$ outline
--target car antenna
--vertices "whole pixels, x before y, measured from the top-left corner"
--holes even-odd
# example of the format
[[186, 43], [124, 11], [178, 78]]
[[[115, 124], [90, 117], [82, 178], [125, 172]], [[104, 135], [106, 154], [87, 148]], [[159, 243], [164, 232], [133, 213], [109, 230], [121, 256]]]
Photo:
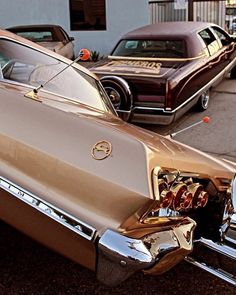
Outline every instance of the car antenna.
[[42, 100], [38, 98], [38, 91], [51, 81], [58, 76], [63, 72], [70, 67], [75, 63], [80, 60], [85, 61], [89, 59], [90, 57], [90, 51], [87, 49], [81, 49], [77, 58], [75, 59], [64, 68], [57, 73], [49, 79], [42, 84], [35, 88], [29, 92], [25, 94], [25, 98], [26, 97], [39, 101], [41, 101]]
[[204, 123], [209, 123], [210, 119], [210, 117], [206, 116], [207, 117], [203, 117], [202, 120], [201, 120], [190, 125], [174, 133], [171, 133], [169, 136], [172, 138], [178, 134], [191, 128], [199, 124]]

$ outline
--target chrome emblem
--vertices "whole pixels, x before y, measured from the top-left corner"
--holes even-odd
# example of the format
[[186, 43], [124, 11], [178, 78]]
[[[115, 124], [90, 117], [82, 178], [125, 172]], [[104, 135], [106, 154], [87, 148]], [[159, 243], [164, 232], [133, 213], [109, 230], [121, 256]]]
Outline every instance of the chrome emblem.
[[93, 147], [91, 153], [93, 158], [97, 160], [102, 160], [106, 158], [111, 155], [112, 150], [112, 146], [110, 142], [104, 140], [96, 143]]
[[57, 222], [86, 239], [90, 241], [94, 239], [96, 233], [96, 229], [84, 222], [66, 212], [61, 209], [56, 207], [35, 195], [27, 191], [16, 184], [0, 176], [0, 188], [1, 188], [9, 193], [13, 196], [47, 216]]

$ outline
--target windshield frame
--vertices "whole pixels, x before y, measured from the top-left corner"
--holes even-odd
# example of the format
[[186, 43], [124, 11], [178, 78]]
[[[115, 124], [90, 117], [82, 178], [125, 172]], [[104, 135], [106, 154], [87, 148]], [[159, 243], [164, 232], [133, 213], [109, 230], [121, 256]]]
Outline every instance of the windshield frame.
[[[61, 65], [62, 65], [62, 74], [69, 68], [76, 75], [78, 75], [73, 78], [80, 79], [79, 81], [83, 84], [86, 78], [86, 77], [92, 81], [93, 81], [93, 85], [85, 85], [87, 86], [82, 88], [86, 95], [87, 87], [91, 87], [88, 92], [93, 89], [94, 94], [100, 102], [99, 103], [100, 107], [96, 107], [96, 104], [89, 103], [89, 101], [81, 100], [78, 94], [75, 98], [61, 93], [48, 90], [40, 85], [44, 84], [48, 79], [43, 83], [38, 83], [38, 85], [33, 85], [20, 81], [8, 79], [7, 76], [0, 80], [0, 81], [23, 86], [34, 90], [41, 87], [40, 91], [51, 94], [70, 101], [96, 109], [100, 111], [111, 113], [116, 116], [118, 116], [110, 100], [98, 79], [86, 69], [84, 70], [80, 65], [76, 64], [72, 64], [72, 62], [63, 57], [61, 58], [57, 55], [51, 54], [45, 50], [41, 50], [32, 46], [6, 36], [0, 36], [0, 43], [3, 42], [12, 42], [10, 43], [14, 48], [14, 46], [18, 47], [22, 49], [31, 50], [35, 54], [41, 54], [42, 56], [50, 59]], [[5, 60], [5, 64], [1, 65], [3, 72], [9, 61]], [[95, 98], [91, 99], [88, 96], [88, 100], [96, 100]], [[2, 52], [1, 45], [0, 47], [0, 55]], [[55, 75], [55, 78], [61, 75], [61, 72], [59, 75]], [[50, 77], [50, 78], [54, 79], [54, 76]], [[7, 43], [5, 43], [6, 47]]]

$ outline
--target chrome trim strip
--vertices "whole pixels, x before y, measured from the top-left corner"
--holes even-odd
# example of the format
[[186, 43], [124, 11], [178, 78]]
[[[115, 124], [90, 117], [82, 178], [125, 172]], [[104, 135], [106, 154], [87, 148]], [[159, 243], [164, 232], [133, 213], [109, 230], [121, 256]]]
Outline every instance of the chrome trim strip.
[[236, 246], [236, 240], [232, 238], [229, 236], [225, 235], [224, 238], [225, 241], [231, 243], [231, 244], [235, 244]]
[[76, 233], [77, 234], [90, 241], [95, 237], [96, 229], [73, 216], [45, 201], [24, 189], [3, 177], [0, 177], [0, 188], [1, 188], [23, 202], [44, 214], [45, 215]]
[[191, 264], [200, 268], [200, 269], [204, 270], [221, 279], [235, 286], [236, 286], [236, 277], [231, 274], [227, 273], [220, 269], [214, 268], [203, 263], [197, 261], [191, 257], [187, 257], [186, 256], [185, 261]]
[[[234, 179], [232, 181], [232, 201], [234, 209], [234, 213], [236, 213], [236, 175], [235, 173]], [[236, 218], [235, 218], [234, 222], [235, 221], [234, 223], [236, 223]]]
[[210, 249], [215, 251], [231, 259], [236, 260], [236, 249], [223, 244], [216, 243], [210, 240], [204, 239], [206, 238], [202, 238], [193, 242], [195, 243], [199, 243], [205, 246]]
[[132, 97], [132, 92], [131, 92], [129, 84], [128, 85], [127, 81], [120, 77], [115, 75], [109, 75], [107, 76], [103, 76], [100, 80], [101, 83], [105, 81], [103, 80], [111, 80], [111, 82], [114, 82], [114, 80], [120, 82], [121, 84], [124, 88], [127, 93], [128, 96], [129, 94], [129, 97]]

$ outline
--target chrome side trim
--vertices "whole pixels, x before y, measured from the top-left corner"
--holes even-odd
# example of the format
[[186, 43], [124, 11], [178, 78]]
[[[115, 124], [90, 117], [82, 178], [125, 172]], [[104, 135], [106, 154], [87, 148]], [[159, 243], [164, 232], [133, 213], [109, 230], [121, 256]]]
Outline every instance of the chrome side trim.
[[[236, 286], [236, 281], [235, 268], [227, 270], [222, 268], [227, 268], [227, 264], [224, 265], [224, 266], [220, 264], [216, 265], [212, 265], [212, 260], [209, 264], [206, 260], [212, 256], [208, 254], [202, 262], [202, 259], [200, 255], [200, 260], [198, 256], [194, 255], [194, 257], [190, 256], [185, 257], [185, 261], [186, 261], [202, 269], [235, 286]], [[195, 247], [199, 246], [201, 247], [203, 246], [202, 250], [205, 252], [206, 248], [218, 254], [218, 258], [223, 258], [227, 260], [227, 263], [231, 262], [231, 265], [235, 265], [236, 257], [236, 249], [235, 247], [231, 247], [225, 244], [221, 243], [217, 243], [207, 239], [203, 238], [200, 239], [195, 241]]]
[[57, 222], [71, 230], [77, 234], [90, 241], [95, 237], [96, 229], [73, 216], [45, 201], [10, 181], [4, 178], [5, 177], [0, 177], [0, 188], [1, 188], [23, 202], [47, 216]]
[[236, 249], [235, 249], [224, 244], [218, 243], [213, 242], [213, 241], [202, 238], [201, 239], [194, 242], [199, 243], [206, 247], [219, 253], [227, 257], [236, 261]]
[[[236, 175], [235, 173], [234, 179], [232, 181], [232, 201], [234, 209], [234, 213], [236, 214]], [[236, 220], [235, 218], [235, 222], [236, 224]]]
[[109, 82], [113, 82], [115, 81], [120, 83], [124, 88], [124, 89], [129, 97], [133, 96], [132, 95], [132, 91], [131, 93], [130, 87], [127, 81], [120, 77], [115, 75], [107, 75], [109, 76], [104, 76], [99, 80], [102, 82], [103, 82], [107, 80]]
[[191, 264], [198, 267], [199, 268], [206, 271], [219, 278], [233, 285], [234, 286], [236, 286], [236, 278], [230, 274], [220, 269], [217, 269], [207, 265], [207, 264], [200, 262], [197, 261], [191, 257], [186, 257], [185, 260], [186, 261]]
[[228, 242], [235, 245], [236, 248], [236, 174], [232, 180], [231, 187], [229, 190], [229, 194], [231, 194], [231, 199], [226, 203], [225, 207], [224, 218], [225, 222], [220, 229], [222, 241], [226, 242], [227, 243]]

